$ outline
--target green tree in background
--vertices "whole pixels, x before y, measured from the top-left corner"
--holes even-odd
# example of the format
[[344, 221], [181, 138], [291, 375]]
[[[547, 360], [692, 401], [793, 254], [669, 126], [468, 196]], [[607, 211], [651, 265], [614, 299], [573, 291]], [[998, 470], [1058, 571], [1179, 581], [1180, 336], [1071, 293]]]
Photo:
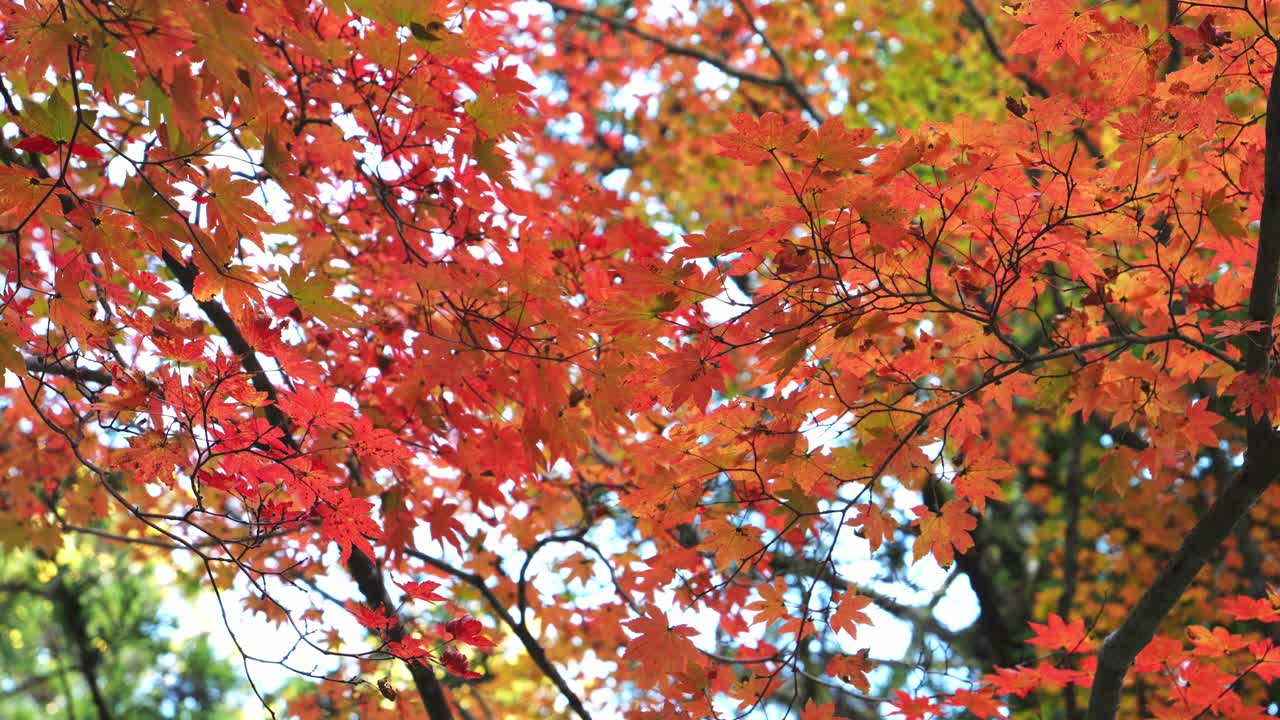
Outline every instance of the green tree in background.
[[21, 720], [40, 718], [110, 718], [134, 720], [229, 720], [237, 716], [241, 681], [236, 668], [218, 655], [205, 634], [182, 640], [173, 635], [178, 622], [162, 610], [166, 589], [153, 573], [131, 563], [125, 553], [82, 544], [61, 550], [55, 559], [25, 551], [0, 558], [0, 703], [0, 719]]

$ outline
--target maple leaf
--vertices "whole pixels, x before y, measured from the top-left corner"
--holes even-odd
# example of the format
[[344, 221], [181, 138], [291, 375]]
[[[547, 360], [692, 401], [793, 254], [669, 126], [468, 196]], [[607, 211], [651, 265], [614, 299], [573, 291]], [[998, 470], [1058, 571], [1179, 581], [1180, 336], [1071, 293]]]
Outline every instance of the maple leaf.
[[57, 152], [59, 148], [59, 144], [52, 139], [42, 135], [35, 135], [26, 137], [16, 143], [14, 147], [19, 150], [44, 154], [52, 154]]
[[932, 701], [926, 697], [914, 697], [901, 690], [894, 690], [894, 700], [888, 702], [895, 709], [891, 716], [901, 715], [904, 720], [927, 720], [935, 711], [935, 707]]
[[1005, 706], [996, 699], [990, 690], [978, 691], [961, 690], [954, 693], [947, 700], [947, 705], [964, 709], [981, 720], [1002, 720], [1005, 716]]
[[441, 663], [450, 673], [463, 679], [473, 679], [481, 677], [481, 674], [470, 669], [470, 663], [464, 654], [454, 648], [446, 648], [441, 656]]
[[736, 232], [720, 220], [710, 224], [703, 233], [693, 233], [684, 235], [682, 239], [684, 246], [675, 250], [675, 256], [693, 258], [716, 257], [736, 251], [748, 238], [746, 234], [740, 231]]
[[670, 670], [681, 673], [691, 664], [698, 663], [698, 653], [689, 638], [698, 633], [691, 627], [686, 625], [671, 627], [664, 611], [651, 608], [642, 616], [623, 624], [626, 628], [637, 635], [626, 644], [623, 657], [639, 664], [640, 675], [647, 683], [655, 684]]
[[1040, 687], [1042, 680], [1036, 671], [1022, 666], [1014, 668], [996, 668], [994, 675], [983, 676], [983, 683], [993, 689], [998, 695], [1014, 695], [1018, 697], [1024, 697]]
[[836, 707], [834, 703], [827, 703], [820, 705], [816, 704], [811, 698], [802, 709], [800, 716], [800, 720], [834, 720], [838, 717], [835, 714]]
[[1222, 416], [1207, 410], [1208, 398], [1203, 398], [1190, 404], [1186, 409], [1182, 425], [1177, 431], [1190, 445], [1198, 447], [1217, 446], [1219, 438], [1214, 428], [1224, 420]]
[[1116, 31], [1102, 36], [1100, 44], [1105, 52], [1093, 68], [1103, 78], [1109, 81], [1111, 98], [1118, 103], [1125, 103], [1154, 88], [1157, 67], [1163, 62], [1168, 53], [1168, 46], [1162, 41], [1150, 41], [1148, 29], [1129, 22], [1123, 22]]
[[380, 632], [390, 629], [396, 624], [396, 620], [380, 609], [374, 609], [358, 604], [351, 603], [348, 608], [362, 626], [373, 631]]
[[1149, 672], [1177, 664], [1184, 651], [1183, 645], [1181, 641], [1165, 636], [1156, 636], [1138, 654], [1135, 659], [1135, 669], [1141, 672]]
[[721, 155], [739, 160], [752, 166], [773, 158], [773, 153], [790, 153], [806, 131], [804, 124], [795, 120], [788, 119], [777, 113], [769, 112], [758, 118], [746, 113], [732, 113], [729, 118], [735, 131], [717, 137], [716, 141], [721, 147]]
[[413, 582], [397, 583], [397, 586], [401, 588], [408, 597], [418, 600], [428, 602], [440, 602], [446, 599], [434, 591], [440, 587], [440, 583], [428, 581], [422, 582]]
[[340, 562], [346, 563], [353, 548], [359, 548], [368, 558], [373, 558], [375, 554], [369, 538], [378, 539], [381, 535], [381, 530], [371, 516], [372, 506], [368, 501], [353, 498], [347, 490], [337, 490], [317, 509], [322, 518], [321, 533], [325, 538], [338, 544], [340, 551]]
[[385, 649], [388, 653], [407, 662], [411, 661], [423, 664], [434, 658], [432, 653], [426, 649], [421, 639], [414, 637], [406, 637], [399, 641], [391, 641], [386, 644]]
[[836, 600], [831, 601], [836, 607], [830, 618], [830, 624], [833, 629], [845, 632], [851, 639], [857, 639], [857, 625], [866, 625], [871, 623], [871, 618], [863, 610], [872, 604], [872, 599], [849, 591]]
[[1067, 624], [1058, 614], [1049, 614], [1047, 625], [1031, 622], [1029, 624], [1036, 636], [1028, 640], [1029, 644], [1053, 650], [1064, 650], [1070, 652], [1085, 651], [1091, 648], [1090, 644], [1086, 640], [1086, 632], [1084, 622], [1081, 618]]
[[836, 677], [851, 684], [864, 693], [870, 693], [870, 683], [867, 675], [874, 667], [874, 663], [869, 660], [869, 649], [864, 649], [852, 655], [841, 654], [832, 657], [825, 670], [826, 674]]
[[[22, 220], [38, 208], [51, 196], [50, 188], [33, 173], [25, 170], [17, 170], [6, 167], [0, 167], [0, 192], [6, 200], [0, 206], [0, 219], [15, 221]], [[6, 224], [5, 229], [10, 230], [12, 226]]]
[[1046, 67], [1065, 54], [1078, 65], [1082, 62], [1082, 51], [1091, 35], [1099, 29], [1093, 10], [1084, 8], [1077, 0], [1030, 0], [1022, 5], [1017, 15], [1019, 21], [1029, 26], [1016, 36], [1010, 48], [1010, 52], [1022, 54], [1036, 54], [1040, 65]]
[[1223, 338], [1239, 336], [1254, 332], [1266, 327], [1266, 323], [1258, 321], [1244, 322], [1233, 320], [1225, 320], [1213, 331], [1213, 336], [1217, 338]]
[[70, 154], [77, 157], [88, 160], [102, 160], [102, 155], [94, 146], [80, 143], [70, 143], [68, 149]]
[[1232, 411], [1238, 413], [1245, 412], [1256, 421], [1260, 421], [1267, 416], [1280, 416], [1280, 378], [1270, 376], [1260, 377], [1255, 375], [1241, 374], [1234, 379], [1226, 389], [1226, 394], [1234, 396]]
[[262, 240], [262, 224], [271, 220], [263, 207], [250, 198], [258, 187], [254, 183], [233, 178], [229, 170], [217, 169], [210, 172], [208, 191], [197, 197], [203, 201], [218, 244], [210, 244], [202, 248], [220, 268], [229, 265], [242, 237], [261, 245]]
[[467, 111], [475, 120], [476, 126], [487, 135], [494, 138], [501, 138], [509, 134], [521, 125], [522, 119], [517, 109], [518, 98], [506, 93], [501, 93], [493, 88], [485, 88], [477, 96], [475, 100], [467, 104]]
[[1184, 54], [1192, 56], [1200, 55], [1210, 48], [1220, 47], [1231, 41], [1231, 33], [1217, 27], [1214, 14], [1210, 13], [1203, 18], [1198, 26], [1194, 28], [1182, 25], [1174, 25], [1169, 28], [1170, 35], [1182, 43]]
[[679, 407], [690, 399], [699, 407], [706, 406], [715, 391], [724, 390], [724, 376], [716, 362], [708, 360], [695, 351], [690, 350], [671, 354], [666, 357], [664, 363], [668, 370], [661, 378], [672, 390], [671, 403], [673, 407]]
[[173, 487], [175, 470], [186, 463], [188, 453], [179, 439], [167, 437], [160, 433], [151, 432], [129, 439], [129, 448], [117, 451], [116, 469], [128, 471], [133, 481], [142, 483], [159, 482], [169, 487]]
[[425, 520], [432, 538], [442, 543], [453, 547], [458, 550], [462, 550], [467, 534], [465, 528], [457, 518], [459, 506], [454, 503], [441, 501], [430, 504], [429, 509], [425, 515]]
[[362, 462], [373, 467], [396, 467], [404, 455], [397, 436], [389, 430], [379, 427], [375, 427], [369, 417], [361, 415], [352, 424], [352, 438], [349, 446], [358, 456]]
[[807, 163], [820, 164], [833, 170], [848, 171], [861, 167], [861, 160], [875, 154], [877, 149], [863, 146], [874, 133], [869, 127], [850, 131], [839, 118], [833, 117], [826, 119], [817, 130], [806, 135], [797, 147], [796, 154], [798, 158]]
[[744, 606], [744, 610], [755, 613], [752, 624], [772, 625], [779, 622], [778, 633], [797, 632], [801, 626], [800, 620], [792, 616], [786, 597], [789, 587], [783, 578], [779, 577], [775, 579], [773, 583], [762, 585], [757, 588], [760, 597]]
[[485, 649], [495, 647], [494, 643], [482, 635], [483, 627], [479, 620], [468, 614], [450, 620], [445, 625], [445, 630], [454, 639], [479, 648]]
[[953, 563], [955, 551], [963, 553], [972, 548], [974, 544], [969, 532], [977, 527], [977, 519], [968, 513], [969, 502], [961, 500], [951, 500], [943, 505], [941, 514], [934, 513], [925, 506], [920, 506], [914, 509], [917, 518], [914, 524], [919, 527], [920, 533], [913, 545], [913, 556], [916, 561], [931, 553], [940, 566], [947, 568]]
[[897, 522], [878, 507], [872, 504], [858, 504], [856, 508], [855, 516], [848, 523], [860, 526], [858, 535], [867, 539], [872, 551], [878, 550], [885, 540], [892, 540], [897, 527]]
[[1233, 634], [1223, 627], [1208, 628], [1198, 625], [1193, 625], [1186, 629], [1187, 638], [1195, 645], [1194, 654], [1211, 657], [1221, 657], [1228, 656], [1245, 647], [1249, 642], [1248, 638]]
[[1016, 474], [1016, 468], [1003, 461], [992, 459], [985, 459], [979, 463], [971, 464], [959, 471], [952, 482], [958, 496], [971, 502], [975, 510], [980, 513], [984, 511], [987, 499], [1003, 501], [1005, 496], [1000, 483], [1013, 479]]
[[1280, 597], [1270, 598], [1254, 598], [1246, 596], [1235, 596], [1218, 600], [1218, 606], [1222, 611], [1240, 621], [1256, 620], [1269, 623], [1280, 621], [1280, 605], [1276, 602]]

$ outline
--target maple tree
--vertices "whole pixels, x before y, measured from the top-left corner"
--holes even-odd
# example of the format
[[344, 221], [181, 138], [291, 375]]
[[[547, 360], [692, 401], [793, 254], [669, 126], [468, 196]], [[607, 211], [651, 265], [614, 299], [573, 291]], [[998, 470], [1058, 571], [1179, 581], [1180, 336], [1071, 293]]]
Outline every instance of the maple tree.
[[[250, 690], [270, 717], [459, 717], [1138, 718], [1271, 717], [1280, 698], [1278, 523], [1280, 381], [1272, 369], [1280, 245], [1280, 76], [1270, 3], [937, 0], [928, 4], [711, 0], [672, 5], [639, 1], [364, 0], [1, 0], [0, 363], [5, 371], [0, 432], [0, 536], [10, 560], [57, 568], [70, 547], [121, 554], [113, 569], [163, 567], [210, 599]], [[100, 719], [128, 713], [104, 699], [101, 662], [70, 666]], [[95, 602], [86, 585], [53, 584], [62, 608]], [[265, 651], [243, 629], [253, 618], [272, 628]], [[971, 623], [949, 623], [945, 605], [971, 605]], [[64, 632], [83, 649], [91, 638], [72, 622]], [[290, 677], [279, 700], [265, 673]], [[0, 593], [41, 592], [24, 580]]]

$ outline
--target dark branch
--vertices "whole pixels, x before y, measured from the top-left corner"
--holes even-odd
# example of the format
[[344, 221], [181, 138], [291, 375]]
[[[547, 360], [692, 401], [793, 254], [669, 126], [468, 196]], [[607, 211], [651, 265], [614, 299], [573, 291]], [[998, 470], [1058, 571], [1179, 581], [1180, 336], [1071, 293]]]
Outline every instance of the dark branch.
[[497, 617], [514, 632], [535, 664], [557, 688], [577, 715], [584, 720], [592, 720], [591, 716], [580, 699], [554, 665], [522, 620], [516, 620], [486, 584], [481, 576], [468, 572], [412, 548], [405, 548], [405, 553], [474, 587], [483, 597]]
[[[347, 565], [349, 572], [369, 604], [375, 608], [381, 608], [390, 616], [397, 619], [389, 630], [389, 636], [392, 641], [400, 642], [405, 636], [405, 631], [387, 594], [381, 571], [360, 549], [353, 547]], [[408, 660], [407, 664], [431, 720], [449, 720], [453, 715], [441, 684], [428, 664]]]
[[[1063, 559], [1062, 563], [1063, 585], [1058, 605], [1058, 615], [1066, 620], [1071, 613], [1078, 583], [1079, 565], [1079, 526], [1082, 482], [1083, 478], [1083, 450], [1085, 431], [1082, 415], [1077, 412], [1072, 422], [1071, 448], [1065, 475], [1065, 488], [1064, 507], [1066, 515], [1066, 528], [1063, 541]], [[1075, 688], [1067, 685], [1064, 689], [1064, 702], [1067, 720], [1075, 720], [1079, 717]]]
[[[598, 13], [594, 11], [565, 5], [553, 0], [543, 0], [546, 4], [555, 10], [571, 15], [581, 17], [633, 36], [655, 45], [672, 55], [687, 57], [708, 64], [728, 76], [742, 81], [760, 85], [780, 88], [798, 102], [805, 111], [818, 123], [823, 122], [823, 116], [815, 109], [797, 82], [790, 74], [781, 55], [773, 54], [781, 69], [780, 76], [766, 76], [737, 68], [724, 59], [701, 50], [671, 42], [659, 36], [636, 27], [621, 19]], [[753, 30], [763, 38], [763, 34], [755, 27], [754, 21], [750, 20]]]
[[[292, 433], [292, 422], [275, 403], [277, 396], [276, 390], [255, 352], [225, 308], [216, 300], [199, 301], [199, 306], [240, 359], [256, 390], [265, 394], [271, 402], [264, 408], [268, 421], [283, 432], [285, 442], [294, 449], [300, 449]], [[383, 607], [389, 614], [394, 612], [394, 607], [389, 601], [381, 573], [376, 564], [359, 549], [353, 547], [346, 567], [368, 603], [374, 607]], [[431, 720], [452, 720], [452, 713], [442, 686], [430, 667], [409, 660], [407, 664]], [[163, 257], [165, 264], [189, 294], [193, 293], [198, 270], [166, 253]], [[404, 628], [398, 620], [389, 632], [395, 641], [404, 638]]]
[[[974, 0], [963, 0], [965, 8], [977, 24], [983, 37], [984, 43], [988, 51], [999, 64], [1005, 67], [1024, 84], [1029, 94], [1046, 99], [1050, 94], [1046, 87], [1028, 73], [1009, 68], [1008, 58], [993, 33], [985, 17], [976, 5]], [[1100, 160], [1103, 156], [1102, 150], [1090, 136], [1080, 127], [1073, 129], [1073, 134], [1092, 158]]]
[[62, 376], [80, 382], [92, 382], [102, 385], [110, 385], [113, 381], [112, 377], [104, 371], [68, 365], [56, 360], [46, 360], [38, 358], [25, 357], [24, 362], [27, 371], [38, 375], [45, 374]]
[[[1257, 419], [1250, 416], [1247, 422], [1247, 444], [1244, 467], [1201, 518], [1119, 627], [1105, 640], [1100, 651], [1086, 720], [1114, 720], [1118, 707], [1125, 677], [1137, 654], [1149, 643], [1159, 626], [1199, 572], [1265, 490], [1280, 474], [1280, 444], [1269, 416]], [[1267, 104], [1263, 205], [1248, 313], [1249, 320], [1261, 325], [1249, 333], [1244, 372], [1260, 382], [1270, 376], [1278, 274], [1280, 276], [1280, 104], [1280, 63], [1273, 68]]]
[[112, 712], [98, 678], [97, 669], [102, 659], [100, 651], [93, 645], [83, 607], [78, 592], [69, 587], [63, 577], [59, 576], [54, 580], [50, 593], [58, 608], [64, 623], [64, 628], [75, 648], [80, 673], [84, 678], [99, 720], [112, 720]]

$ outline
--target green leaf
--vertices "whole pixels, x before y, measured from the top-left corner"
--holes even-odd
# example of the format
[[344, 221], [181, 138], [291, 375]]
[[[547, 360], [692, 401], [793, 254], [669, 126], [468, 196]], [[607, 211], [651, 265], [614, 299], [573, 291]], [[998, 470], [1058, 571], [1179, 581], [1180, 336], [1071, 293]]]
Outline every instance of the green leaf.
[[330, 325], [354, 320], [357, 316], [346, 304], [331, 297], [334, 284], [326, 278], [317, 274], [307, 278], [308, 271], [300, 265], [295, 265], [284, 279], [293, 300], [305, 312]]
[[16, 337], [3, 329], [0, 329], [0, 378], [6, 369], [20, 375], [25, 371], [25, 361], [17, 349], [20, 343]]
[[48, 137], [60, 142], [65, 142], [69, 140], [75, 127], [75, 116], [72, 107], [60, 93], [54, 91], [49, 99], [47, 108], [49, 125]]
[[486, 134], [492, 137], [501, 137], [515, 128], [522, 121], [516, 109], [517, 96], [513, 95], [499, 94], [491, 89], [484, 89], [478, 93], [477, 98], [466, 105], [466, 110], [475, 120], [477, 126]]
[[1205, 201], [1205, 213], [1210, 222], [1219, 233], [1226, 237], [1244, 237], [1248, 235], [1248, 231], [1240, 221], [1240, 209], [1233, 203], [1225, 202], [1225, 190], [1220, 190]]
[[109, 87], [117, 93], [136, 79], [136, 72], [130, 59], [121, 53], [104, 46], [99, 53], [96, 63], [95, 83]]
[[[172, 121], [174, 115], [171, 101], [168, 95], [153, 78], [149, 77], [142, 83], [140, 95], [146, 101], [148, 121], [152, 128], [158, 128], [162, 122]], [[168, 141], [175, 144], [177, 129], [173, 122], [169, 122], [168, 129]]]
[[478, 165], [492, 180], [500, 185], [505, 186], [509, 184], [510, 163], [505, 154], [499, 149], [497, 140], [478, 137], [473, 141], [472, 154]]

